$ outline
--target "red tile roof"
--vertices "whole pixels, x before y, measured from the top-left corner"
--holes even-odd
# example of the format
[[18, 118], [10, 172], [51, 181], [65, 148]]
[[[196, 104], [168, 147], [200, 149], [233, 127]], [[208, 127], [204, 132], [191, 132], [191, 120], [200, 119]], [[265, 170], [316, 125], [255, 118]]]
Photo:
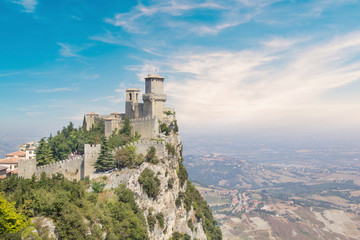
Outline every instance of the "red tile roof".
[[25, 158], [13, 157], [9, 157], [11, 158], [4, 159], [0, 159], [0, 164], [17, 164], [20, 159], [24, 159]]
[[6, 157], [25, 157], [25, 154], [27, 154], [23, 151], [16, 151], [18, 152], [14, 152], [12, 153], [6, 154]]

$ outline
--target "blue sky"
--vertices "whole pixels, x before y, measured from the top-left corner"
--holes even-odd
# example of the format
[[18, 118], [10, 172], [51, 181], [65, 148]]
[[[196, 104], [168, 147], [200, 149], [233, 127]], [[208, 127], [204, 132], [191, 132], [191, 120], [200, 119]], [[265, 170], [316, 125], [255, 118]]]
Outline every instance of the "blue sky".
[[189, 136], [195, 131], [206, 134], [219, 132], [240, 133], [268, 132], [278, 134], [329, 134], [358, 135], [360, 116], [360, 61], [360, 2], [351, 0], [333, 1], [328, 0], [310, 1], [243, 0], [215, 1], [123, 1], [69, 0], [55, 1], [33, 0], [0, 0], [0, 105], [1, 133], [34, 136], [46, 136], [71, 121], [80, 124], [85, 113], [94, 111], [103, 114], [115, 111], [124, 112], [124, 89], [134, 86], [143, 90], [143, 77], [155, 70], [165, 78], [168, 97], [168, 105], [175, 108], [183, 133]]

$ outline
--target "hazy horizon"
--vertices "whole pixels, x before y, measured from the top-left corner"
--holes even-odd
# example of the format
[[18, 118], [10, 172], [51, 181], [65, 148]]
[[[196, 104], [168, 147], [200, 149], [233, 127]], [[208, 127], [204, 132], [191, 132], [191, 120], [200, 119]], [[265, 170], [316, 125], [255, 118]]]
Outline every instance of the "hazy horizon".
[[0, 38], [0, 92], [1, 122], [0, 137], [5, 138], [32, 139], [53, 134], [71, 121], [77, 126], [81, 124], [83, 115], [89, 112], [104, 114], [112, 112], [124, 112], [124, 89], [134, 86], [143, 90], [143, 77], [155, 71], [165, 77], [165, 90], [168, 96], [167, 105], [175, 109], [179, 123], [181, 136], [188, 146], [200, 142], [205, 146], [212, 143], [212, 139], [226, 139], [227, 136], [235, 142], [242, 139], [268, 139], [287, 143], [291, 139], [322, 139], [328, 141], [360, 142], [358, 138], [360, 115], [360, 83], [360, 33], [358, 13], [360, 9], [360, 2], [351, 0], [341, 1], [233, 1], [151, 1], [125, 2], [77, 1], [46, 2], [40, 0], [0, 1], [2, 33], [4, 37]]

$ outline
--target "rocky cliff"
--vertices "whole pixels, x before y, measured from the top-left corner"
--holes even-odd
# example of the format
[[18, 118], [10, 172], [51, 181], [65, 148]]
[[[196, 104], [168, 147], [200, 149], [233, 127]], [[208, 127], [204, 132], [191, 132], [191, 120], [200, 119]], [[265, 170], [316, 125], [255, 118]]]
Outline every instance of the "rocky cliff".
[[[166, 148], [164, 153], [156, 153], [162, 156], [157, 164], [146, 162], [142, 163], [139, 167], [133, 169], [125, 168], [120, 171], [107, 174], [105, 189], [110, 190], [115, 188], [121, 184], [126, 184], [127, 188], [134, 192], [138, 206], [143, 210], [145, 218], [147, 221], [148, 234], [151, 239], [168, 239], [175, 235], [193, 239], [221, 239], [221, 233], [219, 228], [215, 226], [212, 216], [206, 216], [203, 209], [198, 205], [206, 203], [197, 191], [196, 198], [190, 195], [189, 186], [194, 192], [194, 188], [188, 183], [186, 170], [182, 163], [182, 145], [178, 134], [174, 131], [170, 131], [167, 135], [162, 135], [162, 141], [165, 141]], [[156, 197], [150, 197], [139, 182], [139, 178], [141, 174], [146, 169], [152, 170], [160, 181], [160, 191]], [[152, 228], [153, 223], [149, 223], [149, 219], [160, 214], [164, 216], [164, 223], [160, 224], [158, 220]], [[164, 123], [171, 129], [175, 127], [170, 116]], [[104, 174], [92, 175], [92, 178], [101, 178]], [[207, 225], [212, 225], [204, 229], [204, 221], [207, 221]], [[200, 204], [196, 202], [200, 200]]]

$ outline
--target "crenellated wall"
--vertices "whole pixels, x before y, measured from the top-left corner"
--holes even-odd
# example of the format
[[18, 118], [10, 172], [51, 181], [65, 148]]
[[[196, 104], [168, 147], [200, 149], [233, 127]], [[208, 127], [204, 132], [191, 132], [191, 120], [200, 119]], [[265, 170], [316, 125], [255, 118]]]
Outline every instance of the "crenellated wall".
[[64, 160], [57, 162], [37, 167], [36, 166], [36, 160], [23, 160], [19, 161], [18, 173], [18, 177], [31, 178], [34, 173], [36, 177], [40, 177], [41, 173], [45, 172], [49, 178], [52, 174], [61, 173], [68, 179], [74, 179], [79, 180], [82, 178], [83, 166], [83, 156], [78, 156], [73, 158]]
[[[151, 146], [155, 147], [156, 151], [156, 154], [159, 159], [164, 158], [167, 156], [167, 152], [166, 150], [165, 143], [162, 141], [161, 141], [142, 140], [139, 140], [141, 141], [130, 143], [128, 146], [134, 146], [136, 149], [136, 154], [143, 154], [144, 156], [146, 155], [148, 150]], [[125, 145], [114, 150], [114, 152], [123, 148], [126, 147]]]
[[95, 163], [100, 153], [101, 145], [99, 144], [95, 145], [85, 144], [84, 147], [84, 163], [83, 174], [82, 179], [87, 176], [89, 176], [96, 170], [94, 166]]
[[[29, 160], [19, 160], [18, 165], [18, 177], [31, 178], [34, 173], [36, 177], [40, 177], [41, 173], [45, 172], [48, 177], [52, 177], [52, 174], [60, 173], [64, 175], [67, 179], [74, 179], [78, 180], [83, 179], [88, 176], [95, 172], [94, 165], [100, 153], [101, 148], [101, 144], [95, 145], [85, 144], [84, 149], [84, 156], [77, 156], [73, 158], [37, 167], [35, 159]], [[154, 146], [156, 150], [156, 154], [160, 160], [161, 159], [167, 157], [167, 153], [164, 141], [140, 140], [138, 142], [134, 142], [129, 144], [131, 146], [135, 146], [137, 154], [142, 154], [145, 156], [148, 150], [152, 146]], [[114, 152], [119, 149], [126, 147], [127, 146], [123, 146], [119, 148], [114, 150]]]
[[[132, 127], [132, 132], [134, 135], [136, 131], [137, 132], [141, 135], [141, 139], [151, 139], [156, 137], [159, 133], [159, 125], [158, 118], [156, 117], [147, 117], [145, 118], [140, 118], [130, 119], [130, 123]], [[119, 130], [123, 127], [124, 120], [116, 119], [105, 119], [105, 136], [107, 137], [111, 135], [115, 129]]]

